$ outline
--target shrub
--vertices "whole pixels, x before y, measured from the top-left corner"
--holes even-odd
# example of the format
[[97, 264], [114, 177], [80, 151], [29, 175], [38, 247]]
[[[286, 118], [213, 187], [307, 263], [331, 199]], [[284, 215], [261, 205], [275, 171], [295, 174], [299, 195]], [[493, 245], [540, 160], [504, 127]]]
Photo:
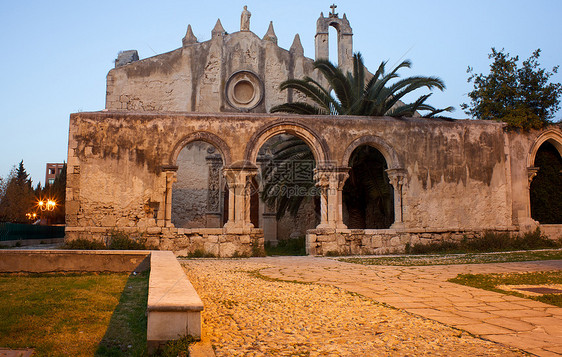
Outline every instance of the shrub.
[[172, 340], [167, 342], [164, 346], [160, 348], [156, 351], [155, 356], [162, 357], [189, 357], [189, 346], [194, 343], [195, 343], [195, 339], [190, 335], [179, 338], [178, 340]]
[[470, 253], [499, 251], [516, 250], [527, 250], [553, 248], [562, 247], [561, 243], [550, 239], [546, 236], [542, 235], [538, 227], [534, 232], [529, 232], [516, 236], [512, 236], [508, 233], [502, 233], [487, 231], [482, 235], [471, 239], [465, 236], [460, 242], [441, 241], [424, 244], [417, 243], [412, 246], [406, 244], [406, 253], [411, 254], [446, 253]]
[[209, 253], [200, 248], [197, 249], [196, 248], [193, 252], [189, 252], [187, 255], [188, 258], [213, 258], [217, 256], [213, 255], [215, 254]]
[[265, 250], [267, 253], [267, 255], [306, 255], [306, 249], [305, 245], [306, 243], [306, 239], [303, 235], [303, 237], [289, 239], [279, 240], [277, 246], [272, 246], [270, 242], [265, 242]]
[[266, 255], [265, 249], [259, 243], [259, 238], [258, 240], [257, 238], [252, 241], [252, 252], [251, 256], [256, 257], [265, 257]]
[[141, 236], [135, 239], [131, 237], [127, 234], [123, 232], [117, 231], [113, 231], [107, 239], [106, 245], [108, 249], [115, 250], [150, 250], [155, 248], [147, 245], [147, 239]]
[[147, 239], [142, 236], [136, 239], [123, 232], [115, 231], [111, 231], [110, 236], [105, 239], [105, 242], [95, 241], [82, 238], [65, 242], [61, 249], [97, 250], [153, 250], [157, 248], [147, 245]]
[[107, 249], [104, 243], [102, 242], [89, 240], [81, 238], [78, 239], [70, 241], [66, 241], [61, 247], [61, 249], [67, 249], [88, 250], [100, 250]]

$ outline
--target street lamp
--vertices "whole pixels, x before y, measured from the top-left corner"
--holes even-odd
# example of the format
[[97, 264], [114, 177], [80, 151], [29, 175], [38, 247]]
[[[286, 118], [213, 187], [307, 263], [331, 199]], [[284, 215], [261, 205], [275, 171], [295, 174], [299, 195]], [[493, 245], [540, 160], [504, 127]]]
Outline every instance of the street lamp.
[[41, 211], [52, 211], [54, 210], [56, 206], [56, 202], [54, 200], [48, 199], [46, 200], [40, 200], [38, 203], [38, 205]]

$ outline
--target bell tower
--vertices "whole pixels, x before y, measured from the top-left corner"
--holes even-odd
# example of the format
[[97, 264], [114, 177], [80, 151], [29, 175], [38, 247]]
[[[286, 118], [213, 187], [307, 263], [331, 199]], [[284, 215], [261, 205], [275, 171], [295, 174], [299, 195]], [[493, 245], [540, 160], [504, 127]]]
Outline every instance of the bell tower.
[[338, 17], [338, 13], [334, 13], [337, 6], [334, 4], [330, 6], [331, 10], [328, 17], [324, 17], [323, 13], [321, 13], [317, 21], [317, 31], [315, 37], [315, 59], [329, 59], [329, 25], [335, 28], [337, 32], [338, 66], [346, 71], [351, 71], [353, 67], [352, 63], [353, 55], [353, 42], [352, 38], [353, 34], [349, 23], [344, 12], [342, 19]]

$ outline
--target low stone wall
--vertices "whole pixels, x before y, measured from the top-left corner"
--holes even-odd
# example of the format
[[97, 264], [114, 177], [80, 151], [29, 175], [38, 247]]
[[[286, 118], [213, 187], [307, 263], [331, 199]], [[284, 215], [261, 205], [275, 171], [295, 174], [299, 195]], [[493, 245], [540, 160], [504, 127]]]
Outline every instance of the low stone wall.
[[201, 312], [204, 307], [202, 302], [173, 253], [168, 251], [159, 251], [151, 253], [150, 262], [151, 267], [147, 308], [147, 344], [148, 352], [152, 353], [161, 345], [185, 335], [190, 335], [197, 339], [201, 339]]
[[539, 227], [542, 233], [547, 236], [551, 239], [562, 240], [562, 224], [541, 224]]
[[13, 273], [19, 273], [76, 272], [139, 272], [149, 270], [149, 259], [150, 251], [97, 251], [93, 250], [89, 251], [73, 250], [0, 250], [0, 272]]
[[[246, 229], [242, 230], [219, 228], [199, 228], [189, 229], [169, 227], [151, 227], [143, 231], [133, 227], [118, 228], [120, 232], [129, 234], [133, 237], [140, 236], [147, 238], [147, 243], [159, 249], [172, 251], [178, 256], [187, 256], [196, 252], [203, 253], [219, 257], [235, 257], [252, 256], [264, 250], [264, 237], [262, 229]], [[70, 241], [78, 238], [90, 240], [104, 241], [117, 228], [91, 227], [67, 227], [65, 239]]]
[[[459, 241], [465, 237], [470, 239], [482, 234], [485, 231], [441, 230], [399, 230], [391, 229], [381, 230], [359, 229], [342, 229], [338, 230], [330, 229], [317, 229], [307, 231], [306, 242], [306, 251], [308, 255], [361, 255], [403, 253], [407, 244], [412, 246], [419, 243], [424, 244], [437, 241]], [[493, 229], [499, 233], [505, 233], [516, 234], [519, 232], [513, 227]]]
[[212, 255], [218, 257], [233, 257], [250, 256], [255, 255], [255, 251], [263, 251], [264, 247], [264, 241], [263, 230], [259, 229], [254, 229], [237, 232], [226, 232], [221, 228], [205, 228], [203, 229], [177, 229], [177, 232], [171, 236], [162, 236], [159, 240], [159, 247], [160, 249], [173, 251], [177, 256], [187, 256], [197, 251]]

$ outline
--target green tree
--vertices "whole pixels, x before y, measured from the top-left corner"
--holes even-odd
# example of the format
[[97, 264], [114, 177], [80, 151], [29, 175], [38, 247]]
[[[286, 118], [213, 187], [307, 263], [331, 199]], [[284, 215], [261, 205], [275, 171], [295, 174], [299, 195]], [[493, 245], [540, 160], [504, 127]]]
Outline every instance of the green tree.
[[552, 119], [560, 108], [560, 96], [562, 92], [562, 85], [558, 83], [549, 83], [550, 77], [558, 71], [558, 65], [550, 71], [541, 68], [539, 63], [540, 49], [535, 50], [529, 59], [522, 62], [522, 67], [518, 66], [519, 56], [510, 57], [509, 53], [492, 48], [492, 52], [487, 56], [494, 61], [490, 64], [490, 73], [486, 75], [473, 73], [473, 68], [469, 67], [467, 71], [470, 75], [467, 82], [474, 84], [474, 88], [468, 95], [471, 100], [469, 104], [462, 104], [461, 108], [475, 119], [504, 121], [512, 128], [519, 128], [524, 130], [539, 129], [550, 123]]
[[31, 180], [23, 165], [23, 159], [19, 164], [17, 168], [14, 168], [8, 177], [3, 196], [0, 198], [0, 221], [4, 221], [18, 223], [27, 223], [28, 221], [26, 214], [31, 212], [33, 210], [35, 202], [35, 198]]
[[[411, 61], [404, 61], [387, 73], [386, 62], [382, 62], [372, 77], [368, 78], [361, 54], [354, 54], [353, 71], [347, 73], [327, 60], [316, 60], [313, 67], [318, 70], [328, 83], [328, 88], [308, 76], [303, 79], [289, 79], [281, 84], [281, 90], [296, 90], [306, 97], [307, 101], [286, 103], [272, 107], [271, 112], [282, 112], [307, 115], [352, 115], [377, 117], [384, 116], [400, 117], [416, 115], [420, 111], [427, 112], [426, 117], [435, 117], [440, 113], [453, 111], [452, 107], [437, 109], [426, 103], [431, 94], [420, 95], [414, 102], [406, 104], [402, 102], [405, 96], [419, 89], [435, 89], [444, 90], [445, 86], [442, 80], [436, 77], [417, 76], [400, 79], [398, 72], [402, 69], [411, 67]], [[314, 191], [314, 182], [293, 182], [283, 175], [277, 174], [295, 161], [307, 161], [314, 162], [314, 157], [308, 146], [298, 138], [284, 140], [273, 146], [273, 161], [263, 173], [264, 187], [261, 197], [264, 201], [276, 207], [278, 218], [286, 212], [296, 215], [300, 206]], [[344, 200], [348, 203], [348, 208], [353, 209], [354, 202], [361, 206], [361, 200], [354, 200], [350, 195], [369, 189], [368, 197], [382, 198], [381, 193], [390, 191], [387, 183], [378, 176], [361, 175], [355, 170], [351, 171], [352, 178], [346, 184]], [[380, 168], [385, 167], [384, 157], [372, 155], [368, 146], [361, 146], [350, 161], [359, 167], [367, 163]], [[378, 202], [382, 212], [393, 214], [386, 207], [392, 206], [386, 202]], [[292, 192], [305, 193], [304, 198], [301, 194], [287, 196], [288, 188], [293, 188]], [[383, 196], [388, 202], [388, 195]], [[376, 163], [372, 160], [383, 160]]]

